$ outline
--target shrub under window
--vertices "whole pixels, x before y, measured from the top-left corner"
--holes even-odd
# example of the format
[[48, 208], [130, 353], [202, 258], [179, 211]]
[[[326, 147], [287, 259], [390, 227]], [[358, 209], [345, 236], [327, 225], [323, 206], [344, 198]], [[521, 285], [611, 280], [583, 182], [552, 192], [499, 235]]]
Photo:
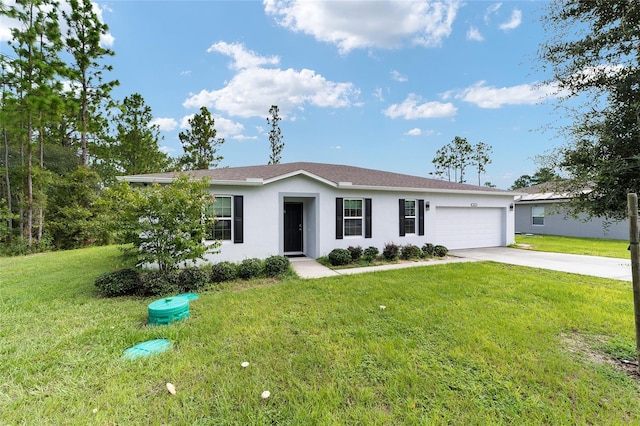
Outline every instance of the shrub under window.
[[338, 248], [333, 250], [328, 254], [328, 258], [331, 265], [336, 266], [346, 265], [350, 263], [352, 258], [350, 252], [347, 250]]
[[242, 261], [238, 267], [238, 276], [241, 278], [246, 280], [257, 277], [262, 271], [262, 263], [259, 259], [255, 258], [250, 258]]

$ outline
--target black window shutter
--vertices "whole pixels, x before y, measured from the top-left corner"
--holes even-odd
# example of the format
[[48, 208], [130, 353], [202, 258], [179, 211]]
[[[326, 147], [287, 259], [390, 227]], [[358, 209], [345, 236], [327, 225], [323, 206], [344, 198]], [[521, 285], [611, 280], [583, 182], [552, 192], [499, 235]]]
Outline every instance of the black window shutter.
[[233, 235], [234, 243], [243, 243], [243, 196], [233, 196], [233, 202], [234, 206], [233, 207], [234, 212], [233, 215], [233, 224], [234, 228], [233, 231]]
[[418, 211], [417, 217], [418, 221], [418, 235], [423, 236], [424, 234], [424, 201], [425, 200], [422, 199], [418, 200], [418, 207], [417, 205]]
[[405, 236], [405, 199], [399, 199], [399, 235], [401, 236]]
[[365, 238], [371, 238], [372, 236], [372, 199], [370, 198], [366, 198], [364, 199], [365, 203]]
[[335, 221], [336, 229], [335, 233], [336, 235], [336, 239], [343, 239], [343, 198], [336, 198], [336, 223]]

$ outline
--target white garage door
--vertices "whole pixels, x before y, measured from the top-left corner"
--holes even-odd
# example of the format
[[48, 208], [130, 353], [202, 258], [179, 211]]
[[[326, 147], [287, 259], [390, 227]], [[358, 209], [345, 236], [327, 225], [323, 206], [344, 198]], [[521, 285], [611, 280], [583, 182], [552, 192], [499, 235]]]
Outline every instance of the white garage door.
[[436, 212], [436, 234], [435, 243], [443, 245], [450, 249], [472, 248], [502, 246], [506, 243], [505, 232], [506, 223], [504, 217], [504, 209], [498, 208], [462, 207], [437, 207]]

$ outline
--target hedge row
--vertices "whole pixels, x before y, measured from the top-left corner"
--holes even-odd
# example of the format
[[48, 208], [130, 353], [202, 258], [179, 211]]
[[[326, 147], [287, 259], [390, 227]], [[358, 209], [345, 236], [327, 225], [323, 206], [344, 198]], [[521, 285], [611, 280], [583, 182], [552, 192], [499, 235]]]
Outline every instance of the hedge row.
[[[400, 258], [406, 260], [436, 257], [443, 257], [447, 255], [448, 249], [444, 246], [440, 245], [426, 244], [421, 248], [415, 245], [410, 244], [403, 246], [391, 243], [384, 245], [381, 258], [386, 261], [394, 261]], [[363, 250], [360, 246], [354, 247], [351, 246], [346, 249], [335, 249], [330, 252], [327, 257], [331, 265], [336, 266], [346, 265], [350, 263], [356, 263], [362, 259], [367, 262], [371, 262], [379, 258], [379, 252], [378, 248], [372, 246]]]
[[100, 275], [95, 281], [95, 285], [101, 295], [108, 297], [127, 296], [157, 296], [200, 291], [212, 285], [234, 280], [239, 278], [246, 280], [262, 276], [267, 277], [280, 277], [289, 271], [290, 267], [289, 259], [283, 256], [271, 256], [263, 261], [255, 258], [246, 259], [238, 264], [225, 261], [212, 265], [210, 270], [194, 267], [186, 268], [181, 270], [161, 271], [140, 271], [131, 268], [118, 270]]

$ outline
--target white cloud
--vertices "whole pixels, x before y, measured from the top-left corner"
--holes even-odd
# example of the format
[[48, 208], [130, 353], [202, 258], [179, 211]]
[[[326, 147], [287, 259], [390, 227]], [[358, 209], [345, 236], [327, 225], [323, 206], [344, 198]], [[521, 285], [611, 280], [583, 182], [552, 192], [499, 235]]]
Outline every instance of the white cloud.
[[441, 0], [437, 1], [423, 0], [410, 1], [398, 0], [360, 1], [315, 1], [293, 0], [263, 0], [266, 13], [274, 16], [280, 25], [292, 31], [308, 34], [320, 41], [335, 44], [341, 53], [345, 54], [355, 49], [368, 48], [396, 48], [408, 43], [430, 47], [440, 45], [443, 39], [449, 36], [458, 10], [463, 3], [458, 0]]
[[258, 55], [254, 52], [246, 49], [242, 43], [228, 43], [221, 41], [214, 44], [207, 50], [208, 53], [217, 52], [231, 57], [234, 61], [230, 64], [230, 68], [237, 70], [251, 68], [256, 68], [262, 65], [278, 65], [280, 61], [279, 57], [275, 56], [269, 57], [263, 57]]
[[231, 139], [243, 141], [246, 140], [256, 140], [259, 138], [256, 136], [251, 136], [239, 135], [235, 135], [230, 137]]
[[601, 65], [587, 67], [578, 72], [577, 72], [572, 75], [570, 80], [573, 85], [579, 85], [590, 84], [600, 79], [605, 78], [605, 79], [618, 76], [626, 68], [620, 64], [599, 64]]
[[491, 15], [496, 14], [499, 10], [503, 4], [500, 2], [497, 3], [492, 4], [485, 10], [484, 20], [486, 24], [489, 24], [491, 17]]
[[159, 147], [159, 150], [164, 153], [169, 155], [173, 154], [177, 152], [177, 149], [164, 145]]
[[472, 26], [468, 29], [466, 36], [467, 40], [478, 41], [484, 41], [484, 38], [480, 32], [476, 27]]
[[393, 104], [383, 111], [384, 115], [391, 118], [396, 118], [401, 117], [405, 119], [435, 118], [450, 117], [455, 115], [458, 109], [451, 103], [430, 102], [418, 103], [421, 102], [421, 98], [415, 94], [411, 94], [400, 104]]
[[215, 121], [216, 137], [226, 138], [230, 137], [236, 139], [255, 139], [255, 137], [246, 137], [241, 135], [244, 130], [244, 126], [240, 123], [218, 116], [213, 117]]
[[282, 116], [286, 116], [293, 109], [305, 104], [309, 104], [320, 107], [347, 107], [353, 105], [353, 100], [358, 97], [359, 91], [353, 87], [352, 83], [338, 83], [326, 80], [322, 75], [316, 74], [313, 70], [303, 69], [299, 71], [291, 69], [286, 70], [256, 68], [242, 70], [222, 89], [210, 91], [204, 90], [196, 94], [192, 94], [182, 105], [188, 108], [197, 108], [201, 106], [213, 107], [230, 115], [244, 117], [265, 117], [270, 105], [278, 105]]
[[322, 107], [338, 108], [358, 105], [355, 101], [361, 92], [350, 83], [340, 83], [329, 81], [321, 75], [312, 70], [306, 69], [301, 70], [273, 68], [263, 68], [259, 65], [276, 65], [280, 62], [278, 57], [266, 58], [246, 49], [241, 44], [218, 42], [207, 51], [223, 53], [235, 59], [230, 68], [239, 70], [223, 88], [216, 90], [202, 90], [198, 93], [191, 93], [182, 105], [188, 108], [212, 107], [229, 115], [244, 117], [266, 117], [270, 105], [278, 105], [283, 118], [295, 110], [302, 110], [306, 104]]
[[[253, 139], [256, 137], [246, 137], [241, 135], [244, 130], [244, 126], [240, 123], [227, 119], [218, 115], [212, 115], [214, 122], [214, 127], [216, 131], [216, 137], [221, 138], [246, 139]], [[189, 120], [192, 120], [195, 114], [190, 114], [181, 118], [180, 123], [180, 129], [189, 129], [190, 127]]]
[[194, 114], [190, 114], [181, 118], [179, 126], [182, 129], [186, 129], [190, 128], [189, 120], [194, 119], [192, 118], [196, 115]]
[[534, 85], [524, 84], [515, 86], [498, 88], [491, 86], [486, 86], [486, 81], [480, 81], [470, 87], [466, 88], [456, 95], [456, 98], [476, 105], [481, 108], [486, 108], [491, 109], [500, 108], [506, 105], [533, 105], [541, 102], [546, 98], [552, 96], [557, 96], [559, 88], [555, 85]]
[[405, 135], [410, 136], [430, 136], [436, 133], [434, 130], [424, 130], [419, 128], [415, 128], [406, 132]]
[[115, 42], [115, 38], [111, 33], [107, 33], [105, 34], [101, 34], [100, 37], [100, 45], [107, 48], [112, 47]]
[[162, 131], [173, 131], [178, 126], [178, 122], [175, 119], [171, 118], [155, 118], [149, 123], [152, 125], [158, 125], [159, 129]]
[[392, 70], [390, 73], [393, 80], [400, 82], [404, 82], [408, 81], [408, 78], [407, 77], [396, 70]]
[[521, 25], [522, 19], [522, 13], [519, 9], [514, 9], [511, 16], [510, 20], [504, 23], [499, 26], [500, 29], [506, 31], [511, 30], [516, 28]]
[[385, 100], [384, 99], [383, 92], [381, 88], [376, 88], [373, 95], [377, 100], [381, 102]]
[[191, 70], [185, 70], [180, 72], [180, 76], [191, 76], [192, 72]]

